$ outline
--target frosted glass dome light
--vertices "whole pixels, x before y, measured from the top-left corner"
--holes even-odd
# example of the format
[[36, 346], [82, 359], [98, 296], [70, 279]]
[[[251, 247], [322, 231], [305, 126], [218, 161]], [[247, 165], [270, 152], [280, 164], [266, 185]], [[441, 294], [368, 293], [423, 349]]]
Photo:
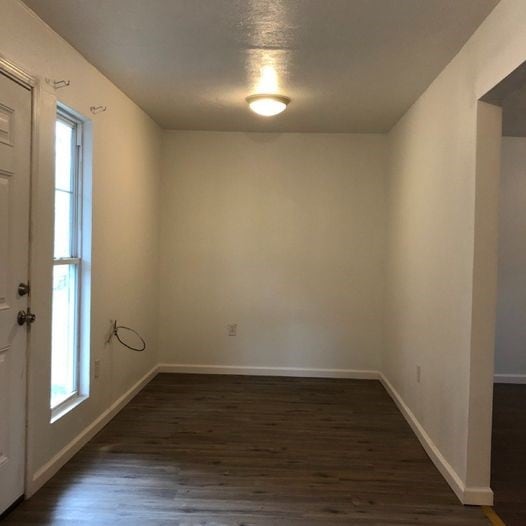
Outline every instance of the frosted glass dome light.
[[280, 95], [256, 94], [245, 98], [251, 110], [259, 115], [267, 117], [277, 115], [285, 110], [290, 102], [290, 98]]

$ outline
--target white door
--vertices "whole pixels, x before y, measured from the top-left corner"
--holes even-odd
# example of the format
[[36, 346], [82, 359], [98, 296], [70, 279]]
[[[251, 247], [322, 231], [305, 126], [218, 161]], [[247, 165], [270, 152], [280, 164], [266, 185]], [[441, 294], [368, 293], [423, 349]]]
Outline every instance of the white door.
[[28, 274], [30, 150], [31, 132], [31, 92], [7, 77], [0, 73], [0, 514], [24, 493], [25, 427], [26, 393], [26, 353], [27, 325], [19, 325], [17, 321], [18, 312], [26, 313], [28, 308], [28, 295], [21, 289], [19, 294], [19, 284], [27, 284]]

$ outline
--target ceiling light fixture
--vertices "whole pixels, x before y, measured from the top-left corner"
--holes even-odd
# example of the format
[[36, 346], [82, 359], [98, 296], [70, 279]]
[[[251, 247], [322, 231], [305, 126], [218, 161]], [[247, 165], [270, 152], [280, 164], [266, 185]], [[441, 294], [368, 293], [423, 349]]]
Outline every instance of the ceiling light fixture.
[[256, 94], [245, 98], [251, 110], [259, 115], [267, 117], [277, 115], [285, 110], [291, 99], [285, 96], [269, 94]]

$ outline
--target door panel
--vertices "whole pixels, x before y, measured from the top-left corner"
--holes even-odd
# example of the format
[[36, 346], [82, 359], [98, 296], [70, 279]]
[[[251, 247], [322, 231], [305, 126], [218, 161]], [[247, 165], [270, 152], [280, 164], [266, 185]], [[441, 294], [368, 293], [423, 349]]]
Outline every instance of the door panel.
[[26, 397], [26, 358], [27, 328], [17, 324], [17, 312], [28, 308], [28, 296], [20, 297], [17, 292], [18, 284], [28, 280], [30, 151], [31, 129], [31, 92], [0, 73], [0, 514], [24, 493], [25, 425]]
[[7, 268], [8, 270], [9, 216], [9, 184], [10, 182], [8, 174], [0, 171], [0, 309], [4, 309], [8, 307], [7, 302], [7, 294], [8, 286], [7, 281], [8, 277]]

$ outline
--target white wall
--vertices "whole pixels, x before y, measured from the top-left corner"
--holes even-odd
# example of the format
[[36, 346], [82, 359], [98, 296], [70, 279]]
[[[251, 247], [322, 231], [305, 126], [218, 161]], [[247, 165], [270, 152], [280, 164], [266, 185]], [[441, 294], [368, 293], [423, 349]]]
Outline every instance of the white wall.
[[[475, 197], [488, 198], [488, 179], [478, 179], [477, 148], [477, 99], [526, 59], [526, 3], [522, 0], [502, 0], [459, 53], [390, 132], [390, 169], [388, 199], [388, 253], [387, 272], [386, 345], [382, 370], [430, 438], [461, 497], [467, 502], [490, 502], [489, 471], [491, 388], [493, 345], [491, 338], [495, 306], [491, 307], [491, 294], [479, 294], [482, 289], [492, 290], [491, 263], [475, 273], [482, 257], [496, 261], [496, 242], [494, 247], [496, 221], [484, 224], [482, 211], [475, 217]], [[497, 204], [490, 202], [486, 214], [492, 217]], [[417, 383], [416, 368], [419, 364], [422, 370], [421, 383]], [[477, 360], [483, 365], [474, 373]], [[498, 158], [498, 152], [492, 152], [492, 161]], [[475, 250], [475, 238], [481, 250]], [[481, 196], [477, 194], [480, 181]]]
[[[38, 318], [33, 330], [29, 371], [31, 382], [29, 397], [30, 420], [28, 461], [29, 465], [29, 494], [55, 466], [46, 464], [53, 457], [157, 363], [157, 355], [159, 179], [161, 131], [151, 119], [71, 47], [17, 0], [0, 0], [2, 28], [0, 32], [0, 54], [39, 78], [66, 79], [71, 81], [71, 86], [57, 91], [56, 96], [67, 105], [93, 120], [93, 232], [91, 337], [93, 358], [101, 359], [101, 378], [92, 380], [90, 399], [53, 425], [49, 425], [49, 390], [50, 376], [49, 331], [44, 328], [49, 325], [49, 290], [36, 292], [32, 301]], [[34, 182], [37, 209], [49, 209], [49, 190], [53, 175], [50, 155], [53, 151], [52, 132], [55, 94], [42, 82], [43, 89], [39, 93], [41, 112], [39, 123], [39, 140], [42, 154]], [[137, 328], [148, 341], [149, 347], [146, 353], [134, 353], [114, 345], [105, 346], [104, 341], [112, 318]], [[49, 260], [39, 262], [42, 269], [51, 259], [50, 245], [50, 213], [34, 217], [33, 232], [36, 237], [35, 250], [48, 251]], [[92, 116], [89, 111], [90, 105], [107, 105], [107, 113]], [[50, 284], [49, 270], [33, 276]]]
[[[495, 375], [510, 375], [517, 379], [521, 377], [526, 381], [526, 210], [526, 137], [503, 137], [501, 159], [501, 179], [499, 209], [500, 217], [499, 234], [498, 293], [495, 362]], [[496, 377], [501, 380], [507, 377]]]
[[[160, 347], [162, 362], [178, 364], [377, 370], [383, 341], [384, 174], [385, 162], [385, 135], [264, 134], [195, 132], [167, 132], [164, 137], [162, 202]], [[226, 326], [231, 323], [238, 323], [238, 336], [228, 338]]]

